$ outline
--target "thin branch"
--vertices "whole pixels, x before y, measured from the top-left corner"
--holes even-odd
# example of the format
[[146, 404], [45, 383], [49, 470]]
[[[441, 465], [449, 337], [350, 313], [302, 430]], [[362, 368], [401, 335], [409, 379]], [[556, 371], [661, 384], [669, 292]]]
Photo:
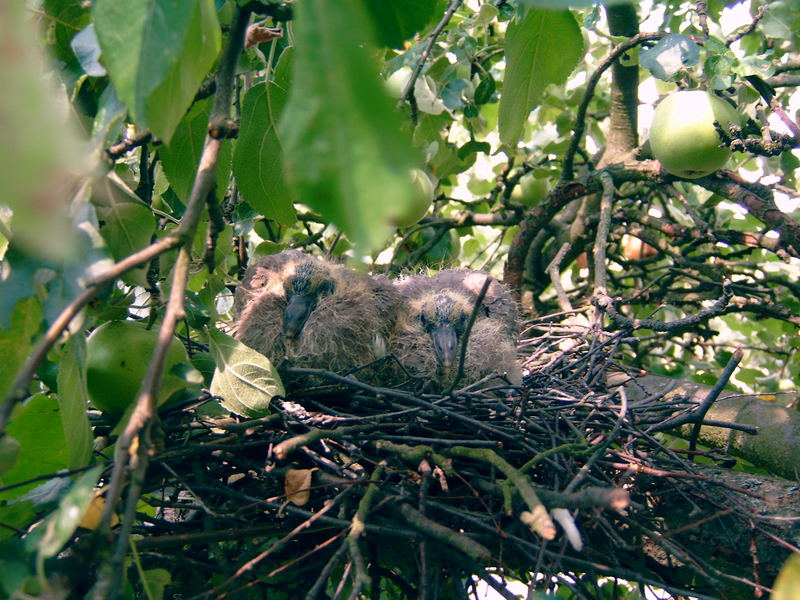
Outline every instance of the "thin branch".
[[447, 25], [457, 9], [461, 4], [463, 0], [451, 0], [441, 20], [431, 32], [418, 61], [402, 92], [400, 99], [400, 103], [407, 101], [412, 105], [412, 120], [416, 122], [416, 100], [413, 92], [415, 84], [421, 73], [423, 67], [429, 56], [438, 37]]
[[689, 450], [692, 451], [696, 450], [697, 441], [704, 418], [708, 411], [719, 396], [735, 370], [743, 358], [743, 352], [741, 348], [737, 348], [729, 360], [719, 377], [717, 381], [699, 407], [693, 413], [697, 420], [692, 429], [689, 439]]
[[571, 246], [570, 242], [565, 242], [547, 267], [554, 289], [556, 292], [560, 310], [564, 312], [569, 312], [573, 311], [570, 301], [561, 283], [560, 276], [560, 266], [567, 252], [570, 250]]
[[203, 211], [205, 201], [215, 184], [216, 166], [222, 140], [227, 136], [235, 66], [243, 46], [245, 33], [250, 14], [248, 10], [238, 9], [234, 14], [230, 35], [217, 76], [217, 91], [209, 120], [209, 131], [181, 225], [184, 235], [176, 264], [173, 270], [172, 283], [166, 313], [159, 332], [157, 344], [150, 361], [135, 408], [117, 443], [115, 454], [115, 463], [101, 519], [100, 531], [109, 536], [111, 519], [129, 469], [132, 483], [128, 496], [125, 514], [111, 561], [95, 588], [94, 597], [118, 598], [123, 591], [124, 560], [135, 515], [135, 508], [148, 465], [153, 442], [154, 423], [157, 418], [156, 400], [161, 381], [165, 359], [178, 321], [184, 317], [183, 303], [191, 259], [191, 246], [187, 242], [193, 238]]
[[477, 318], [479, 312], [493, 279], [492, 277], [487, 275], [479, 293], [475, 300], [468, 322], [462, 337], [459, 358], [458, 369], [451, 385], [445, 394], [447, 396], [451, 395], [464, 374], [464, 367], [469, 338], [472, 329]]
[[595, 88], [604, 72], [610, 68], [619, 57], [632, 48], [648, 41], [658, 40], [665, 36], [666, 32], [642, 32], [615, 46], [604, 60], [600, 62], [597, 68], [588, 80], [585, 92], [578, 111], [573, 128], [573, 134], [568, 148], [564, 156], [561, 181], [565, 182], [573, 179], [573, 168], [574, 158], [583, 135], [585, 128], [585, 122], [589, 104], [593, 96]]

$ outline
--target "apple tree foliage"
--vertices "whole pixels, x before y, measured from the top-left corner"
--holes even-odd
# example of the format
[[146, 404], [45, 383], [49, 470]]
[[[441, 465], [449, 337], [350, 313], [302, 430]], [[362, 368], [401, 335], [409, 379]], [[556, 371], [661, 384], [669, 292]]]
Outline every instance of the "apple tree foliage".
[[[797, 194], [800, 10], [793, 1], [596, 3], [562, 0], [197, 0], [189, 3], [163, 0], [28, 0], [0, 6], [0, 120], [4, 136], [0, 156], [0, 398], [0, 595], [45, 593], [48, 561], [59, 553], [91, 509], [101, 464], [115, 455], [102, 444], [122, 430], [98, 432], [87, 419], [86, 334], [110, 319], [142, 318], [155, 327], [175, 328], [175, 306], [182, 306], [177, 330], [213, 391], [227, 390], [253, 358], [213, 326], [230, 320], [231, 294], [248, 260], [293, 246], [332, 255], [391, 275], [424, 267], [467, 267], [489, 270], [513, 286], [529, 316], [574, 310], [579, 322], [601, 295], [612, 300], [617, 316], [672, 322], [722, 298], [727, 279], [732, 293], [717, 314], [688, 328], [632, 328], [619, 351], [630, 365], [678, 378], [713, 384], [738, 345], [746, 354], [731, 383], [741, 390], [770, 394], [780, 404], [800, 381], [800, 207]], [[648, 152], [646, 130], [656, 101], [677, 88], [712, 90], [742, 114], [742, 128], [721, 132], [721, 142], [733, 150], [725, 170], [691, 181], [666, 174]], [[139, 572], [153, 598], [162, 595], [170, 574], [162, 568]], [[431, 207], [418, 223], [399, 229], [391, 224], [421, 203]], [[434, 191], [422, 199], [411, 174], [418, 169], [428, 176]], [[282, 390], [268, 363], [261, 367], [263, 389]], [[264, 414], [230, 399], [225, 406], [242, 414]], [[238, 32], [246, 34], [232, 57], [227, 53]], [[229, 81], [214, 77], [228, 67]]]

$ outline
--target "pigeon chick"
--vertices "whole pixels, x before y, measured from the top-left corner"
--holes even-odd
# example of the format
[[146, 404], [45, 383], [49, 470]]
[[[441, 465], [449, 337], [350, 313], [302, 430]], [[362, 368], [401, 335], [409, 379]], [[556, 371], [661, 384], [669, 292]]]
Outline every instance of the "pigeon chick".
[[[413, 276], [398, 280], [395, 285], [400, 293], [403, 305], [397, 328], [390, 345], [390, 350], [399, 363], [414, 380], [418, 389], [435, 392], [445, 392], [452, 384], [458, 370], [461, 348], [469, 321], [481, 288], [489, 275], [480, 271], [464, 270], [445, 270], [431, 277]], [[521, 382], [521, 373], [516, 362], [516, 340], [519, 330], [517, 306], [508, 288], [493, 279], [478, 312], [467, 342], [463, 378], [457, 383], [462, 388], [486, 379], [486, 387], [500, 383], [491, 376], [504, 376], [515, 385]]]
[[[288, 250], [263, 258], [249, 267], [236, 293], [234, 308], [236, 323], [235, 337], [245, 344], [267, 356], [280, 370], [289, 367], [307, 367], [342, 373], [369, 365], [386, 354], [389, 334], [393, 328], [399, 294], [386, 278], [362, 274], [337, 264], [312, 257], [295, 250]], [[379, 376], [380, 369], [370, 369], [357, 375], [370, 381]], [[289, 385], [303, 383], [299, 381], [283, 381]]]

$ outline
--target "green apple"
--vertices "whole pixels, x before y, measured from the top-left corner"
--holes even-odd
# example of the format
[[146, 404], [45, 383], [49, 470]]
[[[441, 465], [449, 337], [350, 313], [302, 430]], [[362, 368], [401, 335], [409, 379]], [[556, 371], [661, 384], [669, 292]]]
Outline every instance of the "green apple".
[[432, 204], [434, 197], [434, 187], [430, 179], [426, 173], [419, 169], [415, 169], [411, 171], [411, 177], [412, 187], [414, 192], [410, 204], [403, 209], [402, 212], [391, 219], [391, 225], [402, 228], [411, 226], [417, 223], [428, 211]]
[[[96, 328], [87, 340], [87, 391], [92, 405], [104, 412], [120, 415], [135, 401], [148, 367], [149, 362], [157, 343], [158, 329], [145, 329], [144, 324], [129, 320], [107, 322]], [[189, 360], [184, 345], [174, 336], [168, 349], [158, 401], [159, 406], [165, 403], [172, 394], [187, 387], [187, 379], [181, 371], [195, 370], [186, 364]]]
[[734, 108], [722, 99], [706, 91], [700, 90], [674, 92], [665, 98], [656, 108], [650, 132], [650, 144], [653, 155], [662, 165], [667, 172], [685, 178], [697, 178], [716, 171], [724, 165], [731, 153], [727, 147], [721, 146], [721, 140], [712, 123], [716, 120], [725, 131], [730, 123], [740, 125], [740, 117]]

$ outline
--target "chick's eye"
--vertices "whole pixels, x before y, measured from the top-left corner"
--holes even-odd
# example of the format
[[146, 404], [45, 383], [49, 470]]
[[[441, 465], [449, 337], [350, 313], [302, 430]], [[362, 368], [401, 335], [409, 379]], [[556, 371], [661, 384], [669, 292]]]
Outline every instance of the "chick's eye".
[[321, 297], [331, 295], [335, 289], [335, 285], [333, 281], [329, 280], [325, 280], [320, 283], [317, 288], [317, 295]]

